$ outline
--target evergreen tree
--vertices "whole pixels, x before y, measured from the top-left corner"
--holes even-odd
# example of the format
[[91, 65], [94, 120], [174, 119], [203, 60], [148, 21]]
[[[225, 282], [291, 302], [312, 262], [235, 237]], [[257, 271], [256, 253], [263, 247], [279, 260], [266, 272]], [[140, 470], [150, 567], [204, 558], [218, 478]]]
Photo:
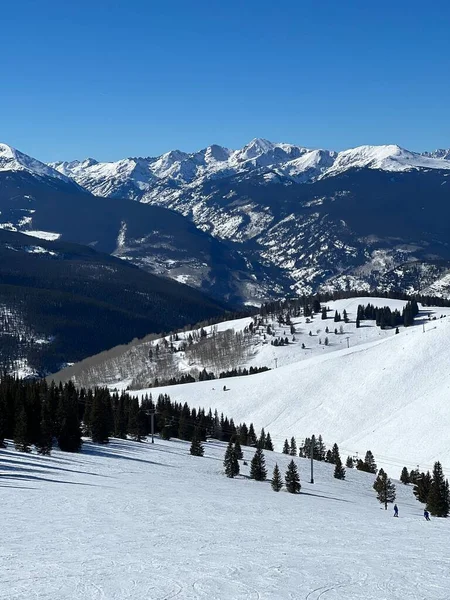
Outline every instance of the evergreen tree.
[[248, 430], [247, 426], [244, 422], [239, 428], [239, 440], [241, 445], [246, 446], [248, 445]]
[[322, 320], [328, 319], [327, 318], [327, 312], [326, 307], [323, 307], [322, 310], [321, 316]]
[[204, 456], [204, 448], [197, 431], [196, 431], [193, 436], [190, 448], [190, 454], [194, 456]]
[[429, 493], [431, 489], [432, 482], [432, 478], [428, 470], [426, 474], [423, 472], [415, 477], [415, 484], [413, 490], [413, 492], [419, 502], [426, 504]]
[[127, 431], [131, 438], [135, 441], [141, 441], [139, 430], [139, 403], [137, 398], [135, 396], [129, 400], [128, 413], [128, 420]]
[[356, 322], [356, 328], [360, 328], [360, 319], [361, 318], [357, 317]]
[[7, 404], [5, 396], [0, 393], [0, 450], [7, 447], [5, 440], [7, 433]]
[[385, 505], [385, 509], [387, 510], [387, 504], [395, 502], [396, 495], [396, 491], [395, 486], [388, 477], [384, 470], [380, 468], [380, 470], [373, 486], [373, 487], [377, 493], [377, 498], [381, 503]]
[[279, 468], [277, 464], [276, 464], [274, 468], [271, 483], [272, 489], [277, 492], [278, 492], [282, 489], [283, 485], [283, 484]]
[[289, 443], [287, 439], [285, 439], [285, 440], [282, 452], [283, 452], [283, 454], [289, 455], [290, 453], [290, 448]]
[[31, 442], [29, 432], [26, 410], [25, 408], [23, 400], [18, 411], [16, 418], [14, 433], [14, 441], [15, 449], [19, 451], [28, 453], [31, 452]]
[[447, 517], [450, 510], [450, 497], [448, 480], [445, 480], [441, 464], [439, 461], [434, 464], [431, 487], [427, 498], [426, 507], [430, 514], [437, 517]]
[[345, 478], [346, 472], [344, 467], [343, 466], [339, 455], [335, 460], [334, 478], [342, 480], [346, 479]]
[[265, 444], [264, 449], [269, 451], [273, 451], [274, 449], [270, 434], [269, 431], [266, 435]]
[[412, 469], [410, 472], [409, 476], [410, 482], [411, 483], [415, 484], [416, 483], [418, 478], [420, 475], [418, 469]]
[[267, 472], [265, 464], [265, 459], [264, 454], [262, 448], [257, 448], [256, 452], [251, 461], [250, 473], [250, 477], [258, 481], [264, 481], [267, 476]]
[[253, 423], [251, 423], [249, 428], [248, 435], [248, 445], [251, 446], [255, 447], [257, 443], [257, 440], [256, 435], [254, 429]]
[[50, 455], [51, 453], [53, 441], [52, 422], [51, 413], [51, 407], [48, 398], [45, 398], [41, 404], [41, 409], [40, 432], [39, 441], [36, 445], [38, 454], [45, 455]]
[[93, 400], [90, 418], [90, 425], [92, 440], [95, 443], [106, 444], [109, 440], [109, 429], [108, 408], [106, 403], [106, 399], [107, 390], [96, 390]]
[[59, 411], [61, 425], [58, 437], [58, 443], [59, 447], [62, 451], [73, 452], [78, 452], [81, 448], [82, 443], [80, 422], [78, 412], [78, 402], [77, 393], [73, 384], [69, 383], [64, 390], [64, 395], [61, 399]]
[[292, 459], [287, 468], [285, 476], [285, 480], [286, 488], [289, 493], [293, 493], [295, 494], [300, 492], [301, 487], [299, 473], [295, 463]]
[[374, 456], [370, 450], [369, 449], [366, 453], [364, 463], [365, 463], [367, 472], [369, 472], [375, 474], [377, 473], [377, 466], [375, 462]]
[[292, 435], [290, 445], [290, 450], [289, 454], [292, 456], [297, 456], [297, 447], [295, 438]]
[[223, 463], [225, 471], [226, 477], [233, 478], [239, 474], [240, 469], [238, 460], [233, 443], [230, 441], [228, 444], [224, 459], [224, 463]]
[[325, 461], [329, 463], [335, 464], [334, 463], [333, 455], [331, 450], [327, 450], [326, 455]]
[[264, 427], [261, 431], [260, 436], [257, 443], [257, 447], [264, 449], [265, 445], [266, 437], [264, 429]]
[[351, 456], [347, 456], [346, 463], [346, 467], [349, 468], [354, 468], [354, 462], [352, 457]]
[[404, 466], [401, 472], [400, 481], [404, 484], [406, 485], [410, 483], [410, 476], [407, 468], [405, 467]]
[[339, 449], [337, 443], [334, 443], [331, 453], [332, 453], [332, 462], [333, 464], [337, 464], [338, 459], [341, 462], [340, 454]]
[[234, 445], [234, 449], [238, 460], [242, 460], [243, 458], [243, 454], [240, 443], [239, 436], [235, 436]]
[[114, 413], [114, 433], [115, 437], [122, 439], [126, 439], [127, 435], [127, 419], [125, 409], [125, 395], [121, 394], [116, 405]]

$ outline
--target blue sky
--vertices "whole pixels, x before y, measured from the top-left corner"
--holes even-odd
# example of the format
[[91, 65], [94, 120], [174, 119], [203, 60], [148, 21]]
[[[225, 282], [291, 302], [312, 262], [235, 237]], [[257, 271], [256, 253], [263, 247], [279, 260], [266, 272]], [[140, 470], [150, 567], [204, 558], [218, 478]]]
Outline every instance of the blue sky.
[[450, 147], [450, 2], [387, 1], [332, 1], [201, 0], [168, 2], [108, 0], [65, 2], [58, 0], [20, 0], [2, 4], [0, 19], [1, 60], [0, 75], [0, 139], [45, 161], [93, 156], [104, 161], [139, 155], [157, 155], [175, 147], [189, 152], [215, 142], [235, 149], [256, 136], [313, 147], [339, 149], [364, 144], [398, 143], [413, 150]]

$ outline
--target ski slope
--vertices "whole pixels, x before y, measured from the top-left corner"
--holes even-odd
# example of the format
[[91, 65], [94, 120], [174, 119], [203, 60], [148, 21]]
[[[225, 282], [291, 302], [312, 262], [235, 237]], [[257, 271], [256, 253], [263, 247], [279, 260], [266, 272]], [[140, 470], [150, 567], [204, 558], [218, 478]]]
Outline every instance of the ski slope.
[[[330, 346], [320, 346], [315, 339], [310, 354], [300, 348], [301, 339], [310, 340], [310, 336], [299, 336], [296, 344], [278, 348], [267, 345], [260, 352], [277, 353], [278, 369], [250, 376], [139, 390], [139, 395], [166, 393], [174, 400], [219, 411], [238, 422], [254, 423], [256, 429], [263, 427], [270, 431], [276, 449], [281, 450], [284, 439], [294, 436], [300, 441], [313, 433], [322, 435], [327, 445], [337, 442], [345, 454], [362, 455], [371, 448], [379, 464], [398, 476], [402, 467], [428, 469], [439, 459], [450, 475], [450, 372], [448, 367], [450, 356], [450, 318], [439, 318], [441, 314], [448, 315], [449, 309], [436, 308], [422, 310], [414, 327], [400, 329], [399, 336], [392, 330], [382, 331], [371, 322], [362, 322], [358, 330], [351, 324], [345, 325], [346, 333], [342, 335], [329, 334]], [[353, 320], [358, 303], [388, 304], [393, 308], [401, 308], [403, 301], [370, 298], [333, 301], [330, 307], [341, 312], [345, 308]], [[323, 330], [327, 322], [334, 329], [333, 320], [321, 321], [316, 318], [314, 326]], [[428, 311], [438, 319], [428, 321]], [[266, 364], [258, 353], [258, 363]], [[351, 347], [346, 347], [346, 336]]]
[[[51, 458], [21, 454], [9, 448], [0, 452], [0, 483], [2, 498], [2, 543], [0, 547], [0, 600], [204, 600], [448, 600], [450, 584], [449, 560], [447, 551], [450, 521], [442, 519], [423, 520], [423, 506], [414, 499], [411, 487], [397, 483], [398, 520], [379, 504], [371, 488], [375, 476], [348, 469], [346, 482], [333, 479], [333, 466], [315, 462], [315, 485], [309, 483], [309, 461], [296, 458], [301, 474], [302, 494], [274, 493], [269, 484], [248, 480], [248, 467], [244, 467], [243, 476], [230, 481], [221, 473], [225, 445], [208, 441], [204, 458], [189, 456], [187, 442], [155, 440], [155, 445], [115, 440], [105, 447], [85, 442], [82, 454], [68, 455], [55, 450]], [[265, 452], [270, 475], [276, 460], [283, 474], [290, 457]], [[244, 448], [245, 458], [249, 461], [254, 451]]]

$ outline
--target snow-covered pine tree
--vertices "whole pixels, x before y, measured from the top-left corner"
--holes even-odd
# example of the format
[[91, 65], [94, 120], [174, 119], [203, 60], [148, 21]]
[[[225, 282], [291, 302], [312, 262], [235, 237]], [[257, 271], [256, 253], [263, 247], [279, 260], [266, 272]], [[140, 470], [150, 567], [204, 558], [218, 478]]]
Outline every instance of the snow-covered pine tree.
[[377, 493], [377, 498], [381, 503], [385, 505], [385, 509], [387, 510], [387, 504], [395, 502], [396, 495], [396, 491], [395, 486], [388, 477], [384, 470], [380, 468], [380, 470], [373, 486], [373, 487]]
[[274, 491], [278, 492], [282, 489], [283, 485], [283, 484], [279, 468], [277, 464], [276, 464], [274, 468], [271, 482], [271, 486]]
[[292, 456], [297, 456], [297, 447], [295, 438], [292, 435], [290, 445], [290, 450], [289, 454]]
[[240, 469], [238, 460], [233, 443], [230, 441], [228, 444], [225, 454], [224, 461], [223, 463], [226, 476], [230, 478], [233, 478], [239, 474]]
[[289, 443], [287, 439], [285, 439], [285, 440], [282, 452], [283, 452], [283, 454], [289, 455], [290, 453], [290, 448]]
[[441, 463], [439, 461], [434, 464], [431, 487], [427, 498], [426, 507], [430, 514], [437, 517], [447, 517], [450, 511], [450, 496], [448, 479], [445, 481]]
[[401, 472], [400, 481], [404, 484], [406, 485], [410, 483], [410, 476], [407, 468], [405, 467], [404, 466]]
[[250, 472], [250, 477], [258, 481], [264, 481], [267, 476], [267, 472], [265, 464], [265, 459], [264, 454], [262, 448], [257, 448], [256, 452], [252, 459], [251, 463]]
[[299, 473], [295, 463], [292, 459], [287, 468], [285, 476], [285, 482], [286, 488], [289, 493], [293, 493], [295, 494], [300, 492], [301, 487]]

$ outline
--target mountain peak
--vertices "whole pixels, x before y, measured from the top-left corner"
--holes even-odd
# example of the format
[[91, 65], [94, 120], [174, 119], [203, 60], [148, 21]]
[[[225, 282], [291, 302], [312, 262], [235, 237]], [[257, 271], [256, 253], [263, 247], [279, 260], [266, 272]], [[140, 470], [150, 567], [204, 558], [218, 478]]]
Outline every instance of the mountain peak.
[[73, 184], [74, 182], [70, 179], [53, 168], [35, 159], [4, 143], [0, 143], [0, 171], [25, 171], [41, 177], [49, 177], [62, 180]]

